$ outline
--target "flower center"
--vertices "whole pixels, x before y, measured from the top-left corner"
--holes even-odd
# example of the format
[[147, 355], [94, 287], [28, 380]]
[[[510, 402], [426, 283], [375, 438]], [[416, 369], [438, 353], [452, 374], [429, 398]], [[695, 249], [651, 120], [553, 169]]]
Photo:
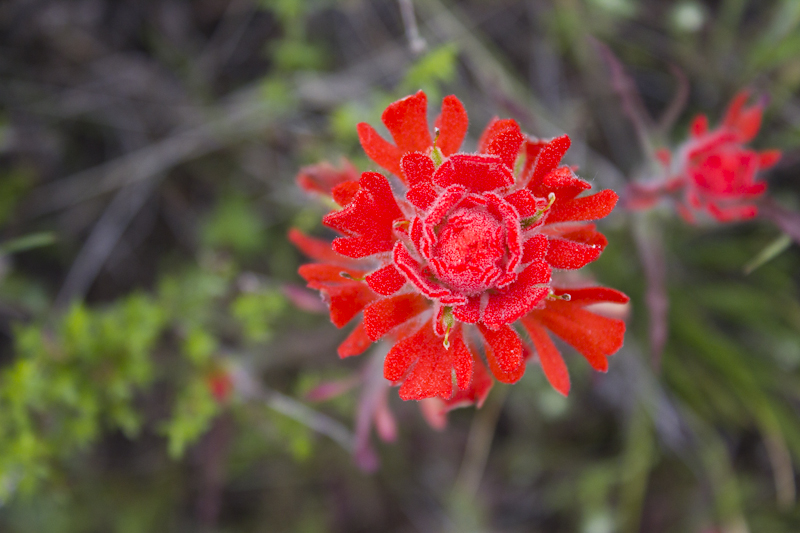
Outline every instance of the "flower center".
[[698, 166], [693, 175], [694, 182], [699, 186], [713, 193], [728, 194], [736, 193], [742, 187], [746, 186], [752, 179], [755, 169], [753, 156], [746, 152], [729, 152], [714, 153], [699, 162]]
[[503, 261], [506, 254], [505, 245], [505, 230], [501, 223], [483, 208], [463, 208], [455, 211], [450, 215], [439, 233], [433, 260], [437, 263], [440, 280], [466, 295], [476, 294], [492, 287], [495, 281], [504, 274]]

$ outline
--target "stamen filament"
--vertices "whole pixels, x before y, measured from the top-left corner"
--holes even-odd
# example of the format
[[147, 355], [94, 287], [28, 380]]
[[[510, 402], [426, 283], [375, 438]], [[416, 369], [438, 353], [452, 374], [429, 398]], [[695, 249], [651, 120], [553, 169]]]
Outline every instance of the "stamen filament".
[[349, 280], [361, 282], [365, 281], [365, 277], [364, 276], [360, 277], [357, 278], [344, 271], [343, 271], [338, 274], [342, 277]]
[[550, 293], [547, 297], [548, 300], [557, 300], [564, 301], [566, 302], [571, 300], [571, 295], [567, 293], [562, 294], [558, 295], [554, 293]]
[[447, 306], [449, 307], [445, 307], [442, 318], [442, 321], [445, 327], [445, 333], [443, 343], [443, 345], [448, 351], [450, 346], [449, 335], [451, 330], [455, 323], [455, 319], [452, 312], [452, 307]]
[[435, 134], [432, 147], [430, 156], [433, 161], [436, 168], [438, 168], [443, 162], [444, 156], [440, 149], [436, 146], [440, 133], [439, 127], [434, 129]]
[[548, 204], [544, 208], [539, 210], [532, 216], [521, 220], [521, 224], [523, 229], [525, 229], [537, 223], [552, 206], [557, 198], [554, 193], [550, 192], [548, 195]]

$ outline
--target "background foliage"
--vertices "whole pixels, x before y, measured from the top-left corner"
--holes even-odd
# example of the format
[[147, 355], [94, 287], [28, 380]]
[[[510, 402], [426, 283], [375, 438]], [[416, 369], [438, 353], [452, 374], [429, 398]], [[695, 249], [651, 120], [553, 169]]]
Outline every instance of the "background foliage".
[[[472, 122], [467, 147], [474, 147], [480, 126], [494, 115], [517, 118], [527, 132], [546, 137], [568, 132], [574, 143], [566, 159], [599, 188], [617, 188], [652, 171], [595, 43], [606, 43], [627, 69], [649, 115], [678, 119], [652, 140], [655, 147], [682, 139], [695, 111], [719, 117], [731, 95], [744, 86], [771, 96], [757, 146], [781, 148], [785, 157], [769, 177], [771, 194], [788, 207], [800, 210], [800, 3], [793, 0], [697, 0], [363, 1], [297, 0], [11, 1], [0, 3], [0, 529], [4, 531], [314, 531], [791, 532], [800, 530], [796, 489], [800, 447], [800, 255], [795, 244], [746, 275], [743, 268], [781, 235], [767, 223], [689, 227], [665, 210], [639, 221], [618, 210], [603, 226], [611, 244], [591, 269], [597, 281], [632, 294], [629, 334], [606, 375], [593, 374], [575, 353], [567, 351], [574, 392], [566, 400], [550, 389], [536, 367], [515, 387], [496, 386], [483, 410], [456, 410], [444, 432], [428, 428], [415, 405], [390, 399], [401, 425], [397, 443], [378, 445], [382, 468], [372, 475], [358, 471], [349, 456], [357, 391], [317, 404], [305, 396], [320, 383], [347, 379], [360, 362], [337, 360], [334, 348], [342, 336], [300, 288], [296, 268], [303, 260], [284, 238], [291, 225], [324, 236], [318, 220], [325, 209], [304, 198], [292, 183], [299, 166], [346, 155], [362, 169], [370, 168], [354, 132], [359, 120], [376, 124], [384, 105], [422, 87], [433, 100], [454, 92], [465, 102]], [[660, 367], [652, 366], [647, 347], [646, 284], [635, 243], [640, 238], [663, 242], [670, 300], [670, 334]], [[684, 109], [669, 107], [674, 95], [687, 90]]]

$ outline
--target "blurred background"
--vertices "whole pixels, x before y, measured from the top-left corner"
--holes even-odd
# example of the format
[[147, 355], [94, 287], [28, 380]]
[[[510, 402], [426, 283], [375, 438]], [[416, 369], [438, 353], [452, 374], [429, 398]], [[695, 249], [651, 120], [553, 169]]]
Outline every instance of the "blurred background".
[[[483, 127], [492, 116], [516, 118], [527, 133], [546, 138], [566, 133], [574, 140], [565, 160], [596, 187], [616, 189], [655, 172], [643, 135], [653, 147], [674, 146], [685, 138], [692, 115], [704, 111], [716, 125], [732, 95], [744, 87], [769, 100], [756, 147], [783, 149], [784, 159], [767, 176], [771, 196], [787, 208], [800, 211], [800, 3], [793, 0], [465, 0], [161, 0], [6, 0], [0, 4], [0, 530], [14, 532], [262, 531], [267, 532], [726, 532], [800, 532], [796, 490], [800, 457], [800, 250], [764, 219], [735, 225], [688, 226], [667, 209], [653, 212], [642, 225], [619, 208], [599, 225], [611, 243], [587, 275], [632, 296], [626, 344], [602, 376], [562, 345], [574, 384], [568, 399], [553, 391], [535, 365], [516, 386], [497, 385], [483, 408], [452, 411], [445, 430], [429, 428], [417, 405], [389, 397], [400, 428], [393, 444], [371, 437], [381, 466], [368, 474], [352, 460], [358, 388], [348, 390], [364, 361], [337, 359], [335, 348], [347, 332], [332, 327], [316, 294], [305, 291], [296, 270], [305, 259], [286, 241], [290, 226], [330, 238], [319, 222], [326, 208], [300, 192], [293, 179], [301, 166], [347, 156], [361, 171], [373, 168], [359, 147], [354, 125], [363, 120], [376, 126], [387, 103], [423, 88], [433, 113], [443, 95], [457, 94], [472, 119], [465, 149], [472, 150]], [[649, 354], [647, 296], [660, 276], [642, 268], [642, 258], [659, 266], [669, 300], [669, 336], [659, 365]], [[320, 391], [346, 391], [325, 402]]]

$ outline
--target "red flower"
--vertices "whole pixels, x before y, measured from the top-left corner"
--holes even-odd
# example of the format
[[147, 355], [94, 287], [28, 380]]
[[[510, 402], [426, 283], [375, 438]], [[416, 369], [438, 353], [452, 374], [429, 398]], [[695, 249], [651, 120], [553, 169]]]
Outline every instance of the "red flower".
[[[356, 183], [347, 167], [333, 176], [329, 166], [303, 169], [300, 185], [319, 192], [322, 183], [342, 209], [329, 213], [322, 222], [342, 234], [330, 245], [293, 230], [289, 239], [317, 262], [299, 268], [309, 287], [322, 291], [330, 307], [331, 320], [340, 328], [362, 312], [361, 320], [339, 348], [341, 358], [362, 353], [374, 341], [387, 337], [394, 344], [384, 362], [384, 377], [399, 385], [402, 399], [442, 398], [451, 405], [482, 402], [493, 383], [488, 371], [499, 381], [513, 383], [523, 375], [529, 351], [512, 325], [516, 320], [528, 331], [548, 379], [565, 395], [570, 386], [563, 361], [543, 328], [547, 328], [583, 353], [597, 370], [606, 370], [606, 357], [621, 347], [624, 330], [622, 321], [604, 318], [582, 308], [597, 301], [624, 302], [628, 298], [615, 290], [596, 288], [577, 290], [578, 299], [551, 284], [552, 269], [578, 269], [597, 258], [608, 241], [587, 221], [606, 217], [618, 199], [610, 189], [583, 198], [578, 195], [591, 187], [559, 162], [571, 143], [566, 135], [547, 142], [525, 136], [514, 120], [494, 120], [483, 133], [476, 154], [456, 153], [467, 132], [467, 114], [456, 96], [445, 97], [434, 138], [428, 128], [426, 95], [422, 91], [389, 105], [382, 118], [395, 143], [384, 140], [367, 123], [357, 126], [362, 145], [371, 159], [399, 178], [405, 190], [397, 194], [383, 175], [365, 171]], [[322, 174], [321, 179], [302, 178]]]
[[213, 368], [205, 377], [207, 387], [218, 403], [224, 403], [229, 399], [234, 387], [233, 381], [228, 372], [221, 368]]
[[750, 95], [742, 90], [732, 101], [721, 124], [716, 129], [708, 131], [708, 118], [702, 114], [695, 118], [690, 129], [690, 139], [676, 151], [675, 158], [666, 150], [659, 153], [660, 158], [672, 175], [666, 182], [653, 185], [634, 185], [631, 191], [633, 195], [630, 206], [634, 208], [649, 208], [662, 194], [682, 193], [682, 198], [677, 205], [680, 214], [689, 222], [695, 222], [695, 211], [706, 211], [721, 223], [752, 218], [757, 215], [758, 210], [754, 202], [766, 192], [766, 184], [756, 180], [758, 173], [775, 165], [780, 157], [780, 150], [768, 150], [759, 153], [744, 146], [755, 137], [760, 127], [763, 109], [761, 104], [744, 107]]

